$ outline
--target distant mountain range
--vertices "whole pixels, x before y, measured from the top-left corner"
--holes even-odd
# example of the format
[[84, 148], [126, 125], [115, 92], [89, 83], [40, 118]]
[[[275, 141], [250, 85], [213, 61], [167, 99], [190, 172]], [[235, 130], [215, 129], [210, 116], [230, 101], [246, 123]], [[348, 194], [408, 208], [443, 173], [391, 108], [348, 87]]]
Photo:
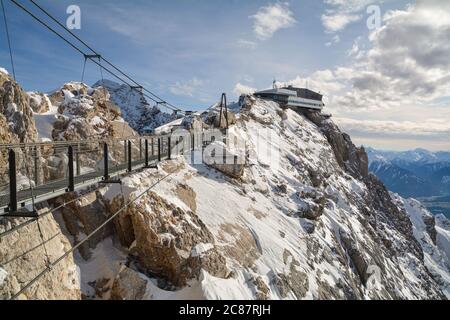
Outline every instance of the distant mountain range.
[[404, 197], [410, 197], [419, 198], [429, 209], [435, 213], [444, 213], [450, 216], [450, 202], [446, 202], [450, 194], [450, 152], [433, 152], [423, 149], [417, 149], [403, 152], [383, 151], [367, 148], [366, 150], [369, 157], [369, 170], [381, 179], [388, 188], [390, 190], [399, 194]]

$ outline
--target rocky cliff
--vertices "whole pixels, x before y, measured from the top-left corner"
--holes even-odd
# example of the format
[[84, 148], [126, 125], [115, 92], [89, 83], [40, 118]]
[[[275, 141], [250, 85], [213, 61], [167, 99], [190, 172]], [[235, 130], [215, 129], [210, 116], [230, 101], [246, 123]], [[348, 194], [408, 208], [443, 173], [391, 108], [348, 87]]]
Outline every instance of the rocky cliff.
[[122, 116], [124, 119], [133, 129], [142, 134], [152, 132], [155, 128], [159, 127], [176, 119], [176, 115], [164, 112], [157, 106], [151, 106], [144, 95], [142, 89], [132, 88], [124, 84], [122, 85], [110, 80], [102, 80], [94, 84], [94, 88], [102, 87], [106, 89], [110, 95], [113, 102], [120, 108]]
[[[42, 259], [81, 240], [125, 203], [162, 178], [167, 177], [124, 212], [58, 268], [58, 280], [46, 277], [22, 298], [168, 299], [173, 298], [196, 299], [444, 299], [449, 296], [449, 222], [443, 217], [433, 219], [425, 209], [412, 200], [406, 200], [390, 193], [378, 179], [367, 172], [367, 156], [364, 150], [353, 145], [349, 136], [341, 132], [332, 121], [316, 113], [302, 114], [280, 108], [278, 104], [248, 97], [244, 101], [229, 132], [226, 148], [232, 152], [245, 145], [246, 150], [242, 169], [231, 175], [208, 164], [190, 164], [189, 154], [161, 164], [159, 170], [143, 170], [123, 178], [122, 185], [109, 185], [95, 192], [85, 191], [85, 197], [41, 222], [44, 228], [58, 227], [62, 234], [38, 256]], [[35, 256], [27, 256], [16, 261], [14, 265], [2, 265], [0, 271], [0, 296], [7, 298], [38, 270], [29, 266]], [[25, 237], [28, 233], [37, 237], [37, 230], [27, 229], [13, 239], [23, 241], [23, 246], [15, 247], [5, 240], [0, 243], [0, 264], [31, 246]], [[3, 219], [0, 223], [0, 232], [19, 222]], [[76, 195], [68, 195], [47, 205], [54, 206]], [[59, 290], [65, 286], [71, 290]]]

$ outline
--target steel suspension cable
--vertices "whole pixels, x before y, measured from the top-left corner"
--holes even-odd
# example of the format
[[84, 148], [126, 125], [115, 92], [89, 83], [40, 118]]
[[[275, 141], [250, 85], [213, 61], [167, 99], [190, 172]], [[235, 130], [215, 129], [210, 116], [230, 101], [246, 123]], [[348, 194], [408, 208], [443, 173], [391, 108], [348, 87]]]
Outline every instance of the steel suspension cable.
[[[0, 234], [0, 240], [9, 235], [31, 224], [37, 220], [42, 218], [55, 212], [70, 204], [75, 202], [81, 199], [87, 195], [83, 194], [82, 195], [64, 203], [58, 206], [43, 213], [38, 216], [16, 226]], [[104, 187], [101, 185], [97, 187], [93, 190], [88, 192], [95, 192]]]
[[[13, 3], [28, 14], [37, 21], [57, 36], [75, 50], [81, 54], [85, 57], [88, 56], [82, 50], [50, 26], [21, 4], [14, 0], [9, 0]], [[92, 57], [87, 58], [100, 67], [115, 78], [127, 85], [132, 87], [132, 85], [109, 69], [102, 65]], [[157, 98], [152, 97], [146, 94], [143, 95], [156, 103], [164, 103], [166, 108], [170, 109], [173, 111], [177, 110], [178, 111], [184, 112], [183, 110], [179, 110], [171, 105], [166, 103], [164, 100], [158, 101]], [[149, 92], [151, 91], [145, 90]]]
[[46, 240], [31, 248], [27, 250], [21, 254], [4, 262], [0, 263], [0, 267], [5, 267], [5, 266], [10, 264], [22, 258], [39, 248], [50, 242], [58, 236], [62, 234], [61, 232], [58, 232]]
[[49, 266], [43, 270], [35, 277], [30, 281], [18, 292], [12, 296], [10, 300], [15, 300], [24, 292], [45, 275], [54, 269], [59, 263], [89, 240], [98, 232], [111, 222], [115, 218], [132, 204], [141, 198], [157, 185], [170, 176], [176, 172], [171, 172], [157, 181], [133, 199], [134, 200], [129, 201], [117, 211], [103, 223], [81, 241], [74, 246], [63, 254], [53, 262]]
[[10, 59], [12, 70], [14, 80], [16, 80], [16, 76], [14, 62], [13, 56], [11, 43], [9, 29], [7, 19], [6, 11], [5, 6], [3, 0], [0, 0], [0, 1], [2, 8], [3, 15], [5, 28], [9, 50]]
[[102, 56], [94, 49], [78, 36], [52, 15], [45, 9], [33, 0], [28, 0], [53, 21], [76, 39], [96, 55], [101, 56], [102, 60], [123, 76], [132, 82], [137, 86], [142, 87], [144, 91], [151, 95], [155, 98], [159, 100], [163, 103], [177, 110], [178, 111], [183, 112], [183, 110], [167, 102], [160, 97], [149, 90], [145, 88], [140, 84], [119, 68], [113, 64], [108, 60]]

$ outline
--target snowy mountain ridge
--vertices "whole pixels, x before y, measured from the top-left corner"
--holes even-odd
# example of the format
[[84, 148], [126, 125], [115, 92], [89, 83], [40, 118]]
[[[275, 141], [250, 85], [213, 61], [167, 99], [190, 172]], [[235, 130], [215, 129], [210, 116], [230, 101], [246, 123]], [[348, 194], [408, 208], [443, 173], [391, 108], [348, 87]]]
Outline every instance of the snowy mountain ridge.
[[[226, 149], [231, 154], [237, 146], [246, 146], [243, 164], [221, 167], [213, 162], [192, 164], [188, 153], [160, 163], [159, 170], [141, 170], [122, 177], [122, 184], [103, 185], [96, 193], [85, 189], [82, 198], [40, 221], [44, 239], [59, 235], [46, 245], [48, 258], [54, 260], [97, 228], [124, 204], [164, 177], [153, 189], [125, 210], [109, 225], [23, 294], [20, 299], [296, 299], [445, 299], [449, 297], [449, 256], [450, 222], [443, 216], [432, 216], [415, 201], [392, 194], [368, 169], [368, 158], [364, 149], [355, 147], [349, 136], [341, 132], [331, 119], [314, 112], [298, 113], [274, 103], [248, 96], [243, 101], [230, 126]], [[98, 127], [94, 117], [123, 123], [103, 90], [92, 90], [72, 83], [57, 91], [50, 99], [63, 116], [60, 123], [53, 126], [52, 138], [78, 137], [86, 131], [100, 135], [107, 131], [114, 135], [114, 126]], [[45, 266], [47, 257], [40, 249], [0, 268], [0, 298], [8, 299]], [[10, 240], [0, 242], [0, 263], [19, 255], [40, 241], [38, 227], [33, 224], [11, 235]], [[0, 137], [4, 142], [25, 139], [22, 130], [11, 131], [3, 124], [5, 107], [0, 115]], [[11, 85], [17, 93], [22, 89], [3, 76], [0, 102], [10, 98]], [[67, 194], [48, 203], [48, 209], [65, 203], [80, 194]], [[29, 95], [24, 93], [16, 104], [25, 110], [31, 109]], [[1, 219], [0, 233], [20, 222]], [[34, 125], [34, 112], [25, 122], [31, 133]], [[213, 115], [195, 120], [216, 122]], [[183, 119], [180, 125], [192, 126], [192, 119]], [[223, 148], [223, 142], [210, 145]], [[208, 148], [206, 159], [213, 153]], [[36, 98], [34, 103], [47, 100]], [[54, 161], [63, 166], [65, 161]]]
[[134, 89], [127, 85], [123, 84], [122, 85], [110, 80], [100, 80], [92, 86], [95, 88], [102, 87], [107, 89], [113, 102], [120, 107], [122, 117], [131, 127], [139, 133], [151, 133], [156, 128], [174, 120], [177, 118], [174, 114], [169, 114], [160, 110], [159, 106], [151, 106], [144, 95], [142, 91], [138, 89]]
[[[146, 277], [145, 291], [140, 299], [182, 298], [231, 299], [418, 299], [443, 298], [450, 296], [449, 285], [448, 241], [434, 242], [428, 238], [422, 241], [425, 224], [430, 225], [425, 229], [433, 233], [433, 217], [422, 208], [419, 216], [415, 206], [390, 194], [378, 180], [367, 172], [367, 159], [363, 150], [358, 150], [344, 134], [329, 120], [316, 113], [301, 115], [291, 110], [282, 110], [277, 104], [249, 97], [244, 104], [235, 125], [230, 128], [229, 137], [230, 141], [245, 141], [249, 146], [249, 160], [241, 179], [230, 178], [206, 165], [190, 165], [188, 156], [179, 158], [172, 164], [163, 165], [159, 177], [168, 172], [175, 172], [134, 208], [127, 211], [118, 224], [123, 244], [130, 247], [135, 260], [131, 270], [153, 274]], [[140, 173], [126, 179], [127, 199], [158, 178], [149, 173]], [[112, 185], [104, 194], [107, 202], [118, 202], [119, 189]], [[268, 155], [280, 152], [280, 165], [275, 167]], [[162, 215], [168, 225], [161, 227], [147, 221], [159, 220]], [[439, 238], [448, 239], [448, 231], [439, 230]], [[281, 137], [277, 143], [268, 138], [272, 135]], [[147, 233], [155, 235], [155, 240], [144, 239]], [[195, 234], [194, 239], [186, 237], [186, 233]], [[265, 130], [272, 134], [261, 136]], [[173, 208], [182, 213], [174, 215]], [[170, 261], [164, 260], [165, 255], [171, 257]], [[155, 203], [165, 204], [160, 208]]]

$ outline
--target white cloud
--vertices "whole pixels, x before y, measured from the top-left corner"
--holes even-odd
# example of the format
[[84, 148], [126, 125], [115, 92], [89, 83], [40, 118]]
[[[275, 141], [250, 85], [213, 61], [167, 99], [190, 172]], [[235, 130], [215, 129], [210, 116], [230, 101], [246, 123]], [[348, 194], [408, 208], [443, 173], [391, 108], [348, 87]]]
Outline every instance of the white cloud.
[[352, 61], [345, 67], [338, 67], [332, 70], [324, 70], [314, 73], [308, 77], [298, 77], [286, 83], [305, 86], [307, 81], [309, 87], [314, 90], [320, 90], [325, 94], [327, 109], [336, 116], [343, 129], [361, 141], [369, 142], [373, 145], [382, 141], [388, 145], [419, 145], [429, 148], [450, 148], [450, 59], [450, 2], [430, 1], [419, 1], [416, 5], [408, 6], [404, 9], [388, 12], [384, 18], [384, 25], [371, 34], [368, 48], [357, 38], [348, 53]]
[[237, 46], [240, 48], [249, 49], [256, 49], [257, 45], [257, 43], [253, 41], [243, 39], [239, 39], [237, 42]]
[[321, 15], [321, 20], [326, 32], [329, 33], [335, 33], [343, 30], [350, 24], [357, 21], [361, 20], [363, 17], [362, 12], [371, 4], [378, 2], [383, 2], [383, 0], [324, 0], [324, 3], [329, 6], [325, 14]]
[[204, 82], [194, 77], [194, 78], [188, 81], [183, 83], [181, 82], [177, 82], [173, 85], [170, 88], [170, 92], [176, 95], [193, 97], [198, 89], [202, 86]]
[[255, 92], [256, 90], [257, 89], [241, 84], [242, 83], [237, 83], [233, 91], [237, 96], [239, 96], [243, 94], [251, 94]]
[[258, 12], [250, 17], [254, 20], [253, 27], [254, 32], [259, 40], [267, 40], [271, 38], [275, 33], [281, 29], [292, 27], [296, 22], [293, 13], [289, 8], [288, 4], [284, 3], [276, 3], [276, 4], [265, 6], [260, 8]]
[[436, 138], [443, 137], [443, 135], [450, 136], [450, 122], [446, 119], [426, 119], [420, 122], [406, 121], [368, 120], [360, 120], [348, 118], [339, 118], [339, 117], [334, 119], [348, 131], [360, 135], [382, 135], [388, 137], [406, 138], [411, 139], [412, 137], [419, 138]]
[[355, 22], [361, 19], [361, 15], [349, 14], [331, 14], [329, 15], [325, 14], [321, 16], [322, 25], [323, 24], [327, 32], [331, 33], [340, 31], [344, 29], [347, 25], [353, 22]]
[[340, 42], [341, 40], [340, 36], [336, 34], [337, 35], [334, 35], [330, 42], [325, 43], [325, 46], [329, 47]]
[[278, 82], [277, 84], [281, 86], [286, 86], [291, 85], [295, 87], [305, 87], [325, 94], [325, 103], [328, 104], [329, 102], [329, 97], [338, 94], [344, 90], [345, 86], [341, 81], [337, 81], [338, 77], [334, 71], [326, 69], [317, 71], [307, 77], [303, 77], [299, 76], [291, 80], [284, 82]]
[[[330, 80], [316, 79], [316, 85], [329, 89], [332, 82], [339, 82], [345, 90], [335, 91], [328, 91], [328, 95], [333, 95], [333, 104], [341, 109], [371, 111], [398, 108], [405, 105], [421, 105], [425, 108], [434, 105], [434, 100], [442, 97], [449, 96], [450, 88], [450, 63], [448, 59], [450, 55], [450, 3], [446, 3], [447, 10], [442, 10], [442, 2], [439, 7], [431, 1], [423, 1], [413, 6], [409, 6], [405, 9], [386, 13], [383, 27], [371, 33], [370, 39], [371, 49], [363, 50], [361, 44], [361, 38], [357, 38], [347, 54], [355, 60], [347, 68], [337, 68], [330, 73], [335, 77]], [[439, 17], [439, 19], [429, 19], [433, 16]]]
[[428, 119], [419, 122], [409, 121], [375, 120], [358, 120], [347, 118], [335, 118], [334, 119], [343, 130], [352, 136], [352, 140], [356, 143], [381, 149], [404, 150], [419, 148], [418, 147], [436, 151], [443, 150], [450, 150], [450, 141], [448, 138], [450, 134], [450, 119]]

